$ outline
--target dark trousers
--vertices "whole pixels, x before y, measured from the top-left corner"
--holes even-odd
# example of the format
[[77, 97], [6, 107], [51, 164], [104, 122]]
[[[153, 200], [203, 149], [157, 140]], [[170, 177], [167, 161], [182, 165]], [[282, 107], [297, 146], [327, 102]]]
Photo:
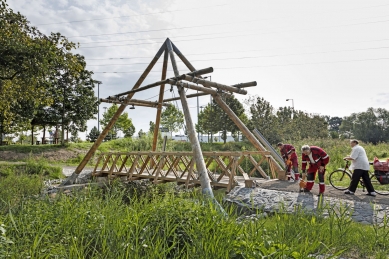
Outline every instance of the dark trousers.
[[353, 173], [351, 182], [349, 187], [348, 190], [352, 192], [355, 192], [359, 183], [360, 178], [362, 178], [368, 192], [370, 193], [375, 191], [370, 179], [370, 176], [367, 170], [357, 169], [355, 169]]

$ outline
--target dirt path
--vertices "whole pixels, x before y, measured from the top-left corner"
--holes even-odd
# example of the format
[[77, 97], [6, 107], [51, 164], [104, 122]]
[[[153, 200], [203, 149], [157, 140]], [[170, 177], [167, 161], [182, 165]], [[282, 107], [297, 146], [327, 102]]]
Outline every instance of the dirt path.
[[[331, 186], [327, 185], [326, 186], [325, 196], [348, 200], [356, 201], [357, 202], [378, 203], [382, 204], [389, 205], [389, 196], [377, 195], [375, 198], [370, 196], [366, 196], [366, 192], [362, 192], [362, 189], [358, 189], [354, 195], [346, 195], [341, 191], [337, 190]], [[297, 182], [291, 183], [287, 181], [272, 180], [270, 181], [261, 181], [258, 187], [271, 190], [283, 191], [294, 192], [299, 192], [299, 185]], [[318, 184], [315, 184], [310, 195], [318, 195]]]

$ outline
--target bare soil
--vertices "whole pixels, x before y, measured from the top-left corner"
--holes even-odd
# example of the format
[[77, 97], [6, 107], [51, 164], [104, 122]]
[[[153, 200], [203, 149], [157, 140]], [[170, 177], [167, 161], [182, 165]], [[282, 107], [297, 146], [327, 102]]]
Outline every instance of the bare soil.
[[76, 158], [80, 155], [82, 155], [86, 154], [87, 150], [79, 150], [75, 149], [71, 150], [65, 148], [63, 149], [59, 149], [43, 151], [39, 153], [24, 153], [12, 151], [0, 151], [0, 161], [22, 161], [28, 159], [29, 157], [34, 158], [42, 158], [55, 162], [65, 162], [71, 159]]

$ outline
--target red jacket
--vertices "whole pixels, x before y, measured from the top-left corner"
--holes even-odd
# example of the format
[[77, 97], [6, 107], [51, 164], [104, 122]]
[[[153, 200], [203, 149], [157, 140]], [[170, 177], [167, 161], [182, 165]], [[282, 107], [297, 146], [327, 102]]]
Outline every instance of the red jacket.
[[327, 153], [322, 149], [319, 147], [315, 146], [311, 146], [310, 149], [311, 149], [312, 157], [314, 161], [314, 163], [313, 164], [308, 155], [302, 154], [302, 170], [306, 170], [306, 167], [307, 163], [310, 163], [310, 167], [326, 166], [329, 162], [329, 157]]
[[[297, 160], [297, 155], [296, 155], [294, 146], [289, 144], [284, 144], [283, 148], [280, 150], [282, 157], [286, 160], [288, 159], [288, 155], [291, 154], [291, 159], [292, 159], [296, 158]], [[294, 151], [294, 152], [292, 155], [291, 153]]]

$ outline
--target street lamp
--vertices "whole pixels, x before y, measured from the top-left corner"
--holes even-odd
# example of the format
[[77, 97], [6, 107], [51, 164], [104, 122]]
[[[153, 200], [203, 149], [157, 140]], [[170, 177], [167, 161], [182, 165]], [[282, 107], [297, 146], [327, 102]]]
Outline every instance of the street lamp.
[[98, 84], [98, 119], [97, 117], [98, 121], [98, 130], [100, 133], [100, 122], [99, 118], [100, 112], [99, 108], [100, 106], [99, 89], [99, 85], [103, 83], [100, 81], [96, 81], [94, 82]]
[[294, 116], [294, 100], [293, 99], [286, 99], [286, 101], [290, 101], [291, 100], [292, 102], [292, 120]]
[[[212, 95], [210, 95], [210, 104], [211, 114], [212, 112]], [[209, 78], [209, 81], [213, 81], [210, 79], [212, 79], [211, 76], [206, 76], [208, 77], [203, 77], [203, 79], [205, 79]], [[212, 133], [211, 135], [211, 139], [209, 139], [209, 133], [208, 136], [208, 141], [211, 142], [212, 142]]]

